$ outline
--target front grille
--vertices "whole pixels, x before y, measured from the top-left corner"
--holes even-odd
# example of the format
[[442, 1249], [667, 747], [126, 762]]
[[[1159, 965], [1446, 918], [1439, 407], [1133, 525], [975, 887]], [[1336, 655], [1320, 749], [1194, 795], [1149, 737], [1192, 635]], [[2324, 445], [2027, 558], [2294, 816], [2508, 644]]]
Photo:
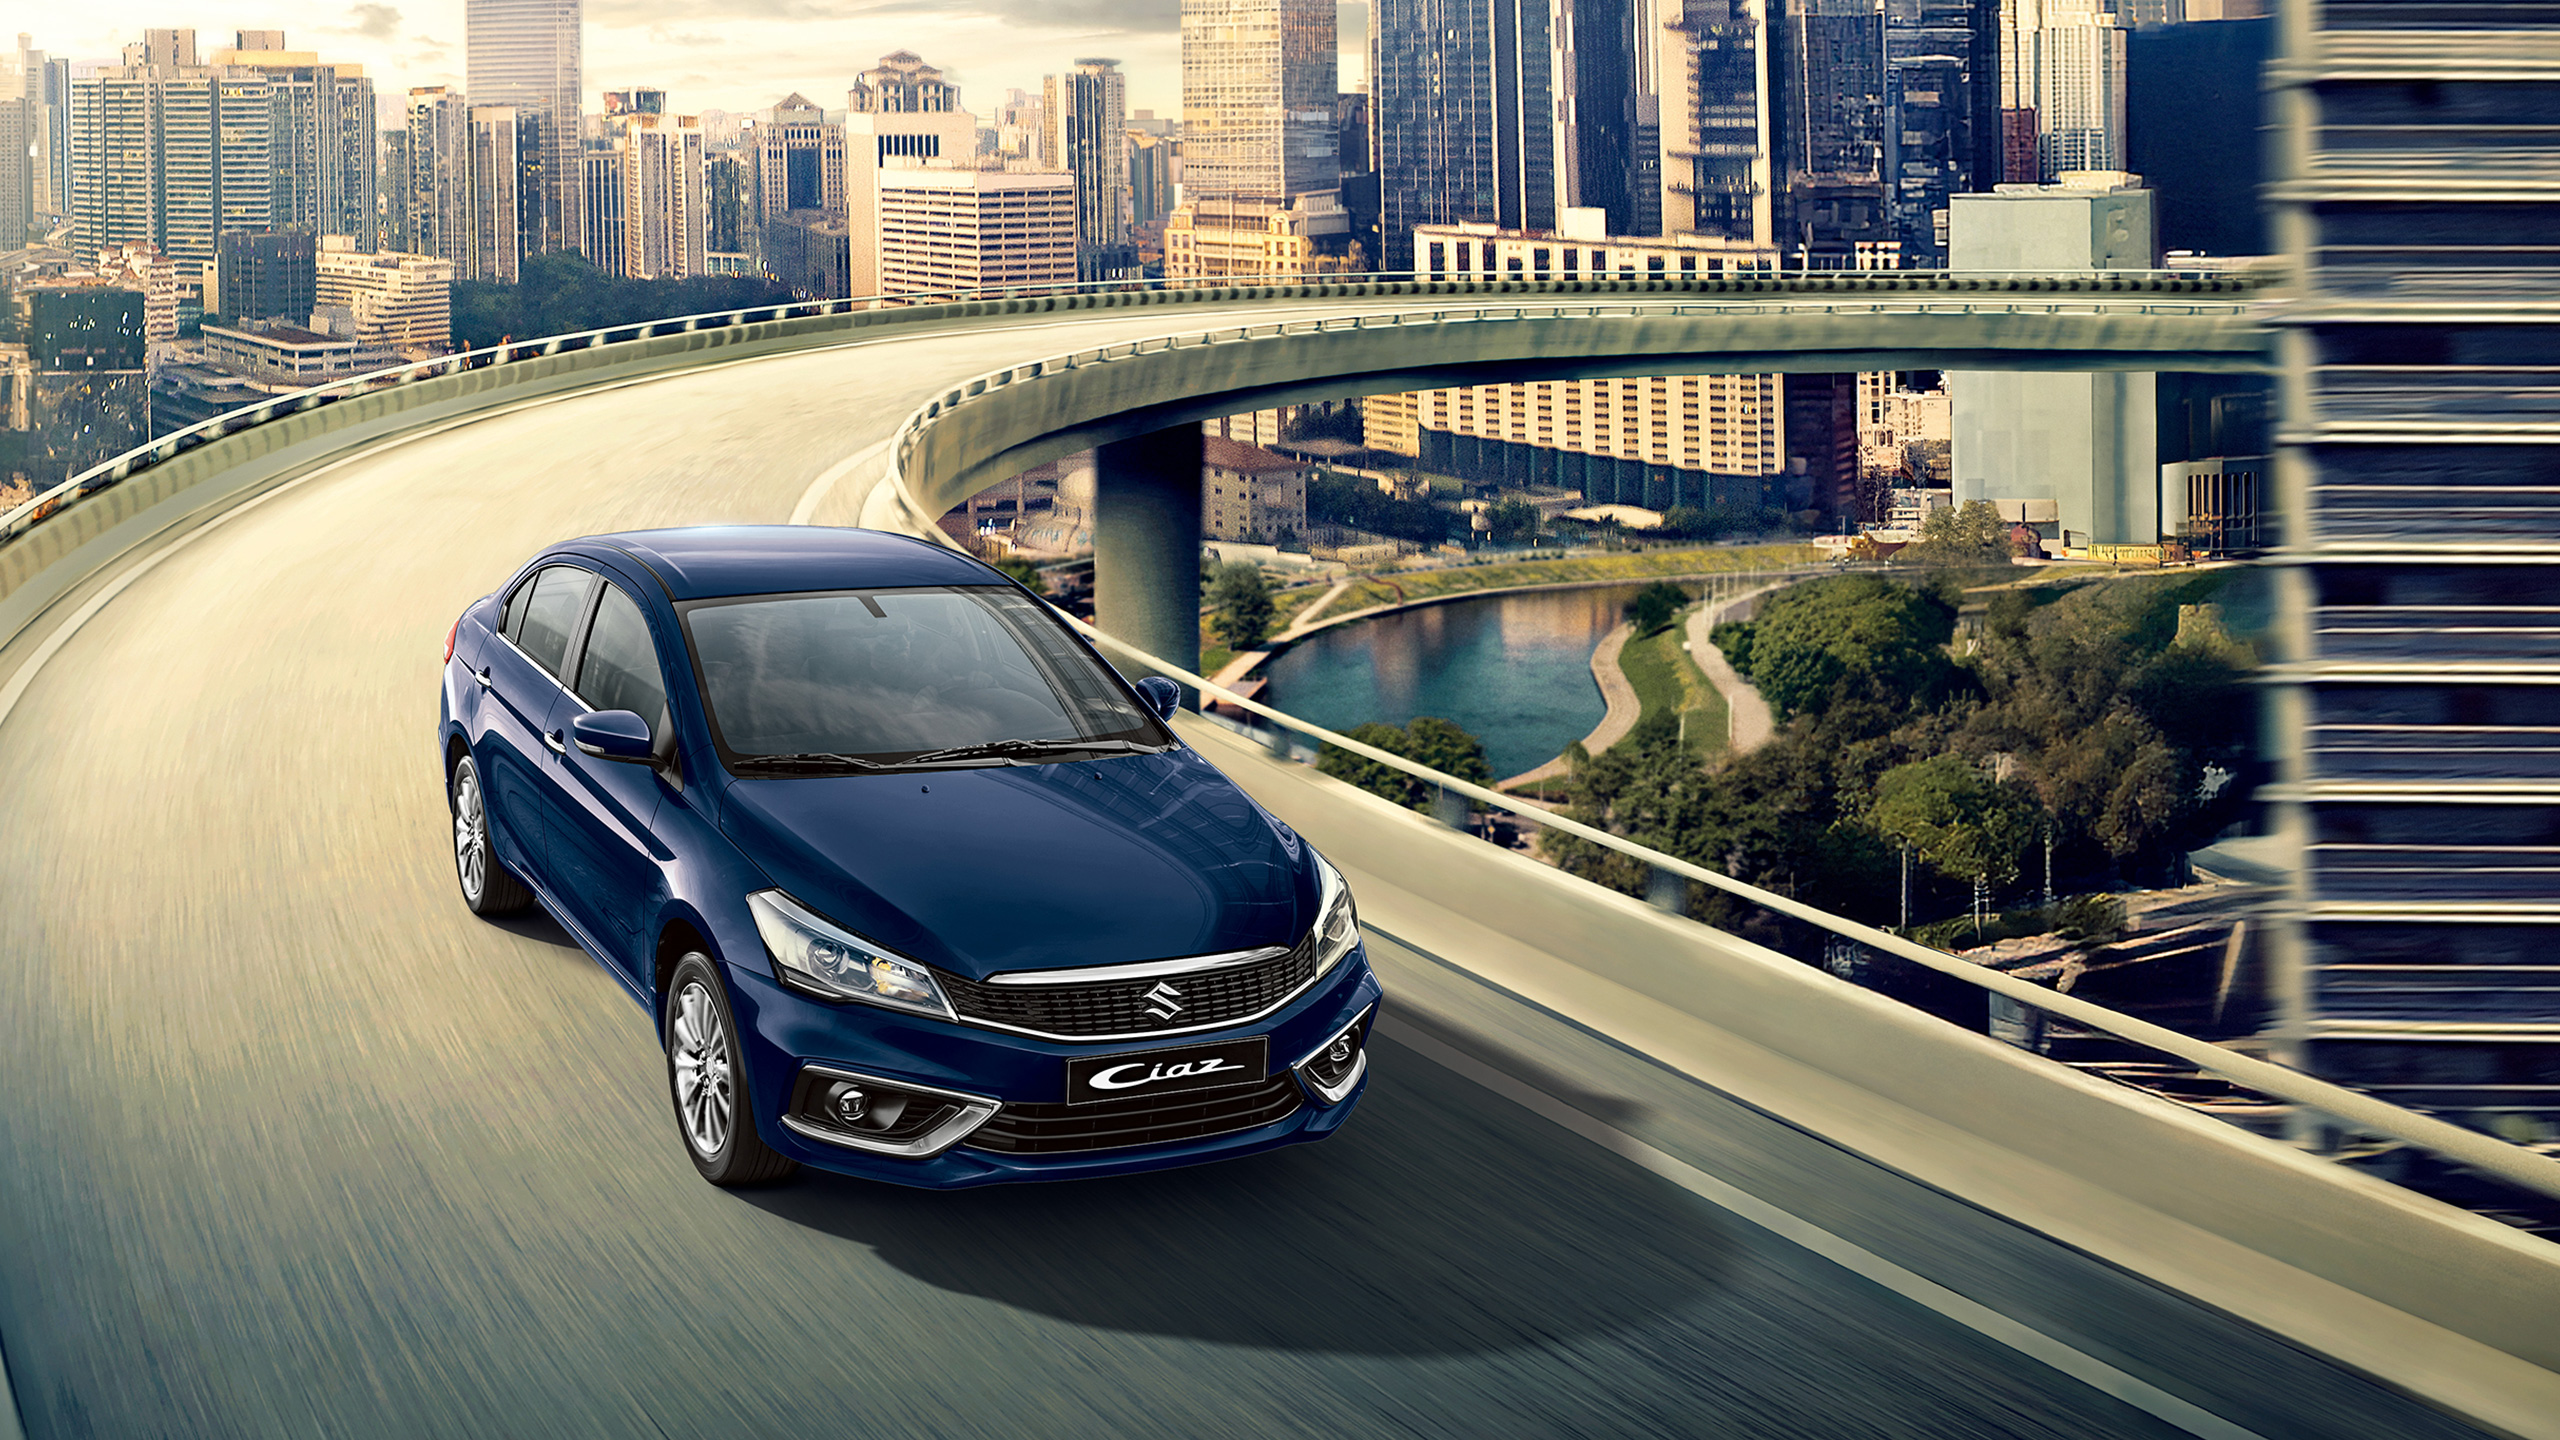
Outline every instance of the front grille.
[[1123, 1099], [1082, 1105], [1050, 1104], [1007, 1105], [963, 1142], [966, 1147], [1005, 1153], [1068, 1153], [1177, 1142], [1255, 1128], [1287, 1117], [1299, 1107], [1303, 1094], [1290, 1073], [1284, 1071], [1258, 1083], [1221, 1090]]
[[[1245, 1020], [1271, 1008], [1306, 984], [1314, 970], [1315, 944], [1312, 934], [1292, 950], [1267, 960], [1184, 974], [1069, 985], [996, 986], [944, 974], [938, 977], [957, 1013], [965, 1019], [1064, 1037], [1132, 1036], [1209, 1028]], [[1149, 994], [1161, 983], [1178, 990], [1181, 1011], [1169, 1020], [1148, 1014]]]

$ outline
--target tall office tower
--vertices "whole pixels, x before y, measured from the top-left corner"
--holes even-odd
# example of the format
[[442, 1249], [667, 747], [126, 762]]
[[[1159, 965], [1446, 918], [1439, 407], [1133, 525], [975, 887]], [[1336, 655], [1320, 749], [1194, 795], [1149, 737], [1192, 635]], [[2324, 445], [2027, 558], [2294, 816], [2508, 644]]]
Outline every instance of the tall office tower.
[[[1483, 223], [1511, 229], [1549, 229], [1556, 223], [1557, 177], [1555, 71], [1546, 0], [1378, 0], [1373, 7], [1371, 89], [1384, 271], [1411, 269], [1413, 231], [1420, 225]], [[1195, 142], [1186, 139], [1186, 168], [1194, 166]], [[1186, 192], [1204, 193], [1186, 174]]]
[[2127, 38], [2115, 12], [2114, 0], [2006, 0], [2002, 13], [2002, 105], [2005, 111], [2032, 111], [2041, 177], [2052, 178], [2072, 170], [2125, 170]]
[[1161, 136], [1133, 131], [1127, 133], [1126, 167], [1131, 191], [1131, 224], [1151, 227], [1162, 222], [1174, 209], [1175, 159], [1179, 142]]
[[352, 338], [361, 346], [394, 350], [413, 357], [441, 354], [450, 349], [450, 300], [451, 264], [439, 258], [419, 255], [366, 253], [356, 250], [346, 237], [325, 237], [320, 243], [314, 264], [315, 309], [344, 310], [352, 323]]
[[380, 205], [376, 108], [373, 86], [360, 66], [323, 61], [316, 52], [286, 50], [282, 31], [241, 31], [232, 47], [214, 52], [211, 65], [227, 79], [253, 75], [264, 79], [273, 110], [269, 141], [274, 180], [271, 215], [275, 227], [354, 236], [368, 249], [373, 245]]
[[[882, 267], [879, 185], [883, 168], [895, 164], [968, 163], [977, 150], [977, 117], [957, 108], [958, 89], [941, 81], [940, 72], [906, 51], [889, 55], [848, 92], [848, 111], [842, 134], [841, 165], [829, 175], [839, 197], [831, 216], [842, 217], [846, 245], [843, 293], [857, 297], [885, 293]], [[834, 283], [832, 249], [803, 267], [813, 283]], [[831, 229], [811, 243], [821, 249], [832, 244]]]
[[1862, 269], [1859, 252], [1892, 242], [1892, 223], [1887, 203], [1885, 165], [1886, 75], [1883, 0], [1784, 0], [1774, 4], [1776, 45], [1771, 68], [1770, 102], [1774, 109], [1772, 175], [1782, 188], [1774, 209], [1779, 247], [1798, 268]]
[[2007, 179], [2002, 155], [1998, 74], [2000, 0], [1890, 0], [1886, 31], [1886, 171], [1894, 237], [1905, 268], [1934, 268], [1946, 265], [1949, 196], [1987, 190]]
[[2283, 507], [2270, 701], [2284, 873], [2274, 908], [2275, 1057], [2356, 1088], [2515, 1140], [2548, 1142], [2560, 1129], [2560, 952], [2555, 952], [2554, 699], [2560, 659], [2549, 617], [2560, 600], [2560, 515], [2542, 501], [2560, 464], [2550, 376], [2560, 348], [2534, 304], [2549, 291], [2537, 261], [2554, 233], [2548, 193], [2522, 181], [2560, 72], [2547, 9], [2483, 4], [2441, 7], [2432, 32], [2406, 30], [2408, 4], [2332, 0], [2320, 7], [2287, 6], [2269, 111], [2284, 126], [2268, 193], [2296, 287], [2279, 318], [2288, 373], [2273, 488]]
[[518, 114], [515, 130], [525, 139], [528, 158], [518, 169], [529, 189], [520, 206], [521, 252], [528, 255], [575, 248], [583, 232], [579, 206], [580, 97], [583, 89], [581, 31], [583, 0], [466, 0], [466, 89], [475, 106], [513, 108]]
[[1640, 203], [1639, 192], [1658, 183], [1641, 131], [1648, 123], [1653, 76], [1639, 65], [1640, 50], [1651, 35], [1639, 35], [1638, 16], [1650, 21], [1649, 7], [1640, 0], [1555, 0], [1554, 15], [1556, 138], [1560, 206], [1602, 210], [1611, 234], [1651, 234], [1645, 216], [1659, 206]]
[[818, 210], [840, 215], [846, 209], [845, 180], [846, 137], [844, 128], [827, 122], [820, 107], [796, 91], [774, 107], [772, 120], [755, 130], [762, 216], [768, 221], [790, 210]]
[[523, 180], [528, 167], [541, 164], [536, 133], [521, 112], [511, 107], [473, 105], [469, 110], [464, 196], [468, 245], [467, 273], [472, 279], [510, 283], [518, 282], [525, 254], [524, 211], [542, 203], [538, 193], [528, 194]]
[[582, 177], [582, 221], [586, 229], [581, 250], [593, 266], [609, 274], [624, 275], [626, 262], [626, 154], [618, 145], [613, 149], [585, 151], [580, 158]]
[[1336, 14], [1332, 0], [1181, 0], [1185, 186], [1186, 196], [1281, 201], [1296, 195], [1337, 188], [1339, 170], [1333, 112], [1337, 93]]
[[958, 110], [958, 87], [944, 80], [942, 72], [911, 52], [901, 50], [883, 57], [878, 66], [859, 75], [848, 93], [848, 110], [860, 113], [948, 113]]
[[1087, 281], [1127, 278], [1135, 273], [1135, 250], [1127, 244], [1130, 201], [1126, 162], [1126, 78], [1111, 59], [1079, 59], [1067, 74], [1044, 76], [1044, 114], [1048, 132], [1047, 152], [1076, 181], [1078, 277]]
[[42, 84], [44, 129], [37, 158], [39, 181], [38, 210], [52, 222], [67, 220], [72, 213], [71, 120], [72, 69], [69, 60], [48, 58], [44, 66]]
[[[748, 160], [734, 151], [725, 153], [706, 152], [705, 166], [706, 220], [706, 250], [710, 254], [751, 255], [756, 231], [750, 199]], [[706, 126], [706, 145], [714, 143]]]
[[226, 233], [219, 239], [216, 259], [208, 278], [204, 307], [205, 319], [230, 326], [276, 322], [306, 327], [317, 304], [315, 286], [317, 238], [306, 232], [255, 231]]
[[21, 248], [42, 236], [38, 217], [51, 211], [46, 199], [49, 175], [44, 163], [51, 126], [47, 90], [50, 66], [44, 51], [31, 48], [31, 36], [21, 33], [14, 51], [0, 51], [0, 251]]
[[624, 186], [623, 274], [640, 279], [694, 278], [706, 274], [706, 208], [703, 134], [695, 117], [637, 113], [626, 118], [620, 139]]
[[182, 284], [193, 287], [212, 258], [219, 233], [271, 228], [275, 181], [271, 150], [273, 107], [268, 80], [255, 73], [219, 74], [191, 64], [194, 52], [192, 31], [151, 31], [145, 43], [126, 47], [132, 62], [73, 80], [71, 156], [75, 245], [86, 252], [127, 240], [149, 241], [179, 264]]
[[410, 140], [403, 112], [401, 126], [381, 131], [378, 164], [381, 196], [376, 249], [395, 254], [411, 253], [416, 229], [412, 211]]
[[1779, 228], [1773, 206], [1779, 188], [1774, 179], [1770, 68], [1776, 64], [1763, 0], [1652, 0], [1662, 29], [1654, 38], [1658, 104], [1660, 227], [1664, 235], [1700, 235], [1774, 245]]
[[1073, 178], [1063, 173], [987, 171], [926, 166], [905, 159], [877, 174], [880, 293], [887, 295], [927, 294], [977, 288], [1070, 284], [1075, 281], [1075, 199]]
[[471, 237], [470, 109], [464, 96], [443, 87], [412, 88], [408, 96], [409, 169], [407, 179], [411, 225], [411, 251], [441, 258], [454, 265], [457, 274], [475, 274]]

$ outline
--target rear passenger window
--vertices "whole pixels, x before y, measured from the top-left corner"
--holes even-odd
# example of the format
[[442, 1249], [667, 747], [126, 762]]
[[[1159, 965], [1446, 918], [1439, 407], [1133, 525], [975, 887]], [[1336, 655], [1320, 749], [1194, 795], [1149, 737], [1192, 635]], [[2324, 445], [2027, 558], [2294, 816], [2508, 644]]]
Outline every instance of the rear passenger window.
[[595, 577], [577, 566], [549, 566], [539, 573], [532, 584], [521, 621], [509, 616], [517, 632], [512, 637], [520, 650], [554, 676], [559, 675], [569, 642], [587, 600]]
[[646, 621], [637, 604], [618, 588], [608, 583], [601, 596], [573, 691], [596, 711], [623, 710], [636, 713], [656, 731], [664, 725], [665, 695], [663, 680]]

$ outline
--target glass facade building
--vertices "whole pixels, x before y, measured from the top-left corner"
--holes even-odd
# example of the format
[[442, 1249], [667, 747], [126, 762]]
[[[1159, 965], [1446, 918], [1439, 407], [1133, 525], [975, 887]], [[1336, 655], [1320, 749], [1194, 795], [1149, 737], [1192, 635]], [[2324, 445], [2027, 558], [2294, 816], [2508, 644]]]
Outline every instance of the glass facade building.
[[577, 248], [583, 235], [581, 182], [582, 0], [466, 0], [466, 90], [474, 107], [509, 107], [518, 113], [520, 130], [530, 141], [521, 172], [528, 186], [519, 213], [519, 241], [525, 255]]
[[1183, 0], [1181, 11], [1184, 102], [1183, 183], [1187, 197], [1282, 201], [1295, 195], [1335, 189], [1338, 184], [1336, 13], [1333, 0]]
[[1557, 64], [1547, 0], [1375, 0], [1371, 59], [1371, 93], [1381, 217], [1382, 269], [1393, 272], [1413, 269], [1413, 232], [1417, 226], [1482, 222], [1506, 229], [1547, 230], [1557, 223]]

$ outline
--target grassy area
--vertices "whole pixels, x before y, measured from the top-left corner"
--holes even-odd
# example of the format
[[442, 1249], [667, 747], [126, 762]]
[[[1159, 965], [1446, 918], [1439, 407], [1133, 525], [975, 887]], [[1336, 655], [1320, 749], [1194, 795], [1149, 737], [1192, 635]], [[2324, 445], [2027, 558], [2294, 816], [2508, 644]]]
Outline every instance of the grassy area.
[[1722, 751], [1727, 746], [1730, 727], [1726, 703], [1681, 645], [1686, 633], [1685, 623], [1677, 623], [1655, 635], [1630, 642], [1620, 652], [1619, 663], [1637, 696], [1645, 719], [1662, 713], [1684, 716], [1687, 746], [1691, 754], [1702, 760]]
[[1661, 576], [1779, 568], [1816, 562], [1820, 553], [1809, 545], [1774, 545], [1647, 551], [1393, 573], [1367, 578], [1352, 586], [1326, 613], [1339, 614], [1376, 606], [1453, 594], [1531, 585], [1589, 581], [1635, 581]]
[[1219, 641], [1204, 638], [1202, 645], [1199, 671], [1200, 675], [1213, 677], [1234, 658], [1235, 652]]

